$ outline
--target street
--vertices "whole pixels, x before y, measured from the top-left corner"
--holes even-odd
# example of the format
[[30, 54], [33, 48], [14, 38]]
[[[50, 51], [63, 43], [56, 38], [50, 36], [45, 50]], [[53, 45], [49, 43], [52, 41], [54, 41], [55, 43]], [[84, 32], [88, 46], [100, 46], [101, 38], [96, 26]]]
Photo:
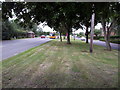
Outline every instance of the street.
[[[106, 43], [103, 41], [95, 40], [92, 42], [96, 45], [100, 45], [101, 46], [106, 47]], [[120, 47], [120, 44], [110, 43], [112, 49], [120, 50], [119, 45]], [[90, 40], [89, 41], [90, 43]]]
[[2, 60], [3, 60], [16, 55], [29, 49], [34, 47], [39, 46], [39, 45], [49, 41], [51, 40], [47, 38], [44, 39], [43, 37], [43, 39], [39, 38], [30, 38], [28, 39], [22, 39], [12, 40], [8, 40], [2, 41]]
[[[106, 47], [106, 43], [103, 41], [98, 40], [94, 40], [93, 43], [93, 44], [101, 46]], [[110, 43], [112, 49], [120, 50], [120, 44]], [[80, 38], [77, 37], [75, 38], [80, 40]], [[90, 44], [90, 40], [89, 38], [89, 42]]]

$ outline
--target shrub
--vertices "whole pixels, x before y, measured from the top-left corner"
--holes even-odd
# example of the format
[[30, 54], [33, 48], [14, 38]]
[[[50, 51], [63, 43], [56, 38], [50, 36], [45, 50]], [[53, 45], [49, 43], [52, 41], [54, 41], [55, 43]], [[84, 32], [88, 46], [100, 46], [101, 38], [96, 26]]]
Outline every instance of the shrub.
[[76, 35], [79, 37], [85, 36], [83, 32], [80, 32], [80, 33]]
[[[110, 39], [111, 44], [112, 43], [115, 43], [120, 44], [120, 39]], [[105, 39], [103, 38], [98, 39], [101, 41], [105, 41]]]

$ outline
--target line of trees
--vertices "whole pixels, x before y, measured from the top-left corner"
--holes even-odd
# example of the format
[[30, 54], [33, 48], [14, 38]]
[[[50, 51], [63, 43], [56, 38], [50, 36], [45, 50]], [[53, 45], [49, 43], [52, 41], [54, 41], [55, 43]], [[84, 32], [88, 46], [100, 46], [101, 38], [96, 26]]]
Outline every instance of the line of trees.
[[[106, 40], [106, 45], [108, 50], [111, 50], [111, 48], [109, 40], [110, 34], [114, 27], [120, 25], [120, 3], [118, 2], [87, 2], [89, 3], [81, 2], [59, 2], [15, 2], [7, 3], [9, 2], [4, 2], [2, 6], [3, 7], [3, 11], [2, 16], [3, 20], [7, 20], [10, 17], [12, 17], [12, 11], [14, 12], [17, 17], [17, 19], [22, 26], [24, 27], [29, 26], [31, 27], [32, 23], [40, 24], [42, 22], [47, 22], [47, 25], [59, 32], [61, 37], [61, 32], [62, 33], [67, 33], [67, 43], [70, 44], [71, 44], [70, 39], [70, 33], [72, 32], [72, 28], [78, 29], [79, 28], [83, 28], [84, 25], [86, 28], [86, 34], [85, 32], [86, 38], [86, 43], [88, 43], [88, 36], [90, 32], [89, 33], [88, 28], [90, 28], [91, 24], [91, 16], [93, 12], [92, 12], [94, 9], [95, 17], [95, 23], [93, 24], [101, 23], [103, 28], [105, 40]], [[21, 21], [19, 20], [24, 19]], [[94, 3], [94, 8], [93, 6]], [[59, 38], [61, 39], [63, 38]]]
[[26, 31], [18, 25], [13, 21], [6, 21], [8, 20], [2, 22], [2, 39], [4, 40], [8, 40], [14, 38], [21, 38], [26, 37], [27, 33], [27, 31]]

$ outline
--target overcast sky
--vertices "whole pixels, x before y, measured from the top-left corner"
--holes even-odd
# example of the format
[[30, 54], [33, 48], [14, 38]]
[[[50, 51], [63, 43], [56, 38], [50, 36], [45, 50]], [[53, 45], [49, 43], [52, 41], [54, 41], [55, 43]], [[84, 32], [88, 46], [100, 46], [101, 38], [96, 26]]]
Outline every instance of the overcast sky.
[[[42, 31], [49, 32], [53, 32], [53, 28], [52, 30], [49, 26], [45, 26], [44, 28], [42, 27], [43, 23], [38, 26], [40, 27], [44, 30]], [[99, 29], [102, 28], [101, 23], [98, 23], [95, 27], [95, 29]], [[85, 28], [84, 30], [80, 29], [79, 28], [76, 32], [75, 30], [75, 33], [85, 32]]]

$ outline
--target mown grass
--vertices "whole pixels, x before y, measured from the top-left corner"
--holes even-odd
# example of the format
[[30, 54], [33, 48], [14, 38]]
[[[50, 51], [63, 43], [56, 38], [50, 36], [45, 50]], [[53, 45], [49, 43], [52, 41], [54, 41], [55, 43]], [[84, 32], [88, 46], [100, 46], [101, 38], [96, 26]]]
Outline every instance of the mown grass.
[[94, 50], [93, 54], [89, 53], [89, 44], [87, 44], [78, 40], [73, 40], [71, 45], [66, 44], [66, 41], [61, 42], [57, 40], [53, 40], [53, 41], [47, 43], [31, 49], [22, 53], [18, 55], [2, 61], [2, 72], [3, 72], [2, 76], [2, 80], [3, 88], [43, 88], [47, 87], [52, 88], [105, 88], [103, 87], [108, 88], [118, 87], [118, 51], [114, 50], [110, 51], [105, 50], [105, 48], [100, 46], [94, 45]]

